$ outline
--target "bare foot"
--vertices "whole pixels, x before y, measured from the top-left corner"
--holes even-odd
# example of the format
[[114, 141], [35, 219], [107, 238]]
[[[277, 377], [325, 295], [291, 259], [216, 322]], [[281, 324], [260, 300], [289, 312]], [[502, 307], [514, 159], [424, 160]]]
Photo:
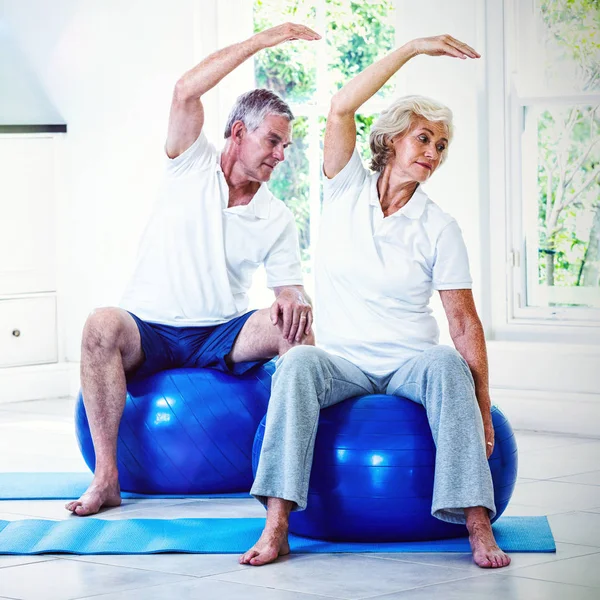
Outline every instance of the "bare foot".
[[495, 540], [488, 517], [487, 524], [485, 520], [475, 522], [469, 525], [469, 539], [475, 563], [480, 567], [485, 568], [501, 568], [509, 565], [511, 561], [510, 557], [503, 552], [498, 546]]
[[286, 555], [290, 552], [287, 527], [276, 527], [274, 528], [266, 528], [257, 542], [251, 549], [241, 556], [239, 560], [240, 564], [248, 564], [254, 566], [261, 566], [273, 562], [280, 556]]
[[86, 516], [96, 514], [103, 507], [115, 507], [121, 504], [120, 488], [118, 481], [112, 481], [98, 480], [96, 476], [86, 491], [78, 500], [72, 501], [66, 504], [65, 508], [75, 514], [81, 516]]

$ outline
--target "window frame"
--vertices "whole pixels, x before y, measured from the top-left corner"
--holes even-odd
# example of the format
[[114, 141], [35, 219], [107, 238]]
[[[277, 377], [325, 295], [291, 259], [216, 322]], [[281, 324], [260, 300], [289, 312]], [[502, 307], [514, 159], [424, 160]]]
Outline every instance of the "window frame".
[[492, 327], [495, 339], [519, 339], [525, 335], [532, 339], [552, 338], [587, 342], [597, 340], [600, 333], [600, 309], [581, 307], [549, 307], [527, 306], [527, 281], [526, 226], [524, 214], [524, 188], [528, 183], [523, 166], [523, 136], [525, 121], [525, 107], [565, 103], [582, 104], [600, 100], [600, 94], [539, 95], [535, 96], [519, 95], [516, 83], [516, 55], [519, 51], [518, 25], [524, 10], [532, 10], [535, 0], [504, 0], [500, 2], [486, 0], [488, 120], [490, 204], [490, 245]]

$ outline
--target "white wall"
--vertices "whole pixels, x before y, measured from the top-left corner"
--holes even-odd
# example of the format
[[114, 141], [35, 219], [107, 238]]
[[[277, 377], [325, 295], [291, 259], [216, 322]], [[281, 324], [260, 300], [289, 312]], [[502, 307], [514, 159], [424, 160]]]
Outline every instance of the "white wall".
[[[2, 16], [51, 100], [69, 126], [63, 147], [61, 198], [59, 203], [60, 231], [58, 290], [65, 336], [64, 356], [68, 360], [78, 360], [81, 328], [89, 311], [96, 306], [116, 304], [132, 267], [139, 237], [153, 203], [162, 167], [162, 154], [172, 90], [177, 78], [198, 61], [198, 57], [214, 50], [216, 39], [216, 12], [214, 2], [142, 0], [104, 0], [100, 2], [57, 0], [50, 2], [43, 0], [5, 0], [2, 5]], [[216, 136], [216, 119], [207, 119], [207, 131]], [[214, 109], [216, 98], [208, 98], [208, 107]]]
[[[464, 60], [447, 57], [419, 56], [405, 65], [397, 76], [400, 93], [425, 95], [437, 99], [450, 107], [454, 114], [455, 136], [450, 148], [447, 161], [424, 188], [434, 201], [456, 218], [462, 230], [468, 250], [474, 283], [473, 290], [478, 310], [486, 322], [487, 309], [482, 284], [486, 282], [485, 254], [482, 258], [482, 221], [486, 215], [482, 211], [486, 198], [481, 193], [486, 181], [486, 156], [480, 136], [486, 118], [481, 113], [485, 106], [485, 59]], [[482, 0], [463, 0], [456, 2], [433, 0], [427, 3], [425, 17], [423, 4], [402, 0], [399, 4], [399, 40], [403, 42], [418, 37], [424, 37], [446, 33], [466, 43], [484, 55], [483, 6]], [[432, 305], [440, 326], [442, 343], [451, 343], [447, 331], [447, 323], [437, 293], [433, 299]]]

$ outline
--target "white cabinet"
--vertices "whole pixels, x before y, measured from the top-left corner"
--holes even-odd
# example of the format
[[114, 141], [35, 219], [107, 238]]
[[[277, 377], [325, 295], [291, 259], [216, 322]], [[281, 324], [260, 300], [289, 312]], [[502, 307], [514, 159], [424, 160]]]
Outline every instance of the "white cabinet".
[[56, 285], [56, 243], [55, 136], [48, 134], [0, 134], [0, 367], [57, 362]]
[[0, 367], [7, 367], [28, 364], [39, 364], [57, 362], [56, 325], [56, 298], [52, 296], [40, 296], [40, 297], [9, 299], [0, 301]]

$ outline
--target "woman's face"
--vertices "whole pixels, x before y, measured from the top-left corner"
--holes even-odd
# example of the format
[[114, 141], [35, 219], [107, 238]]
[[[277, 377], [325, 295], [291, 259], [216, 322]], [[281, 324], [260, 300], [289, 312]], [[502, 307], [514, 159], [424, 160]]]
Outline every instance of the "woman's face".
[[392, 138], [391, 143], [393, 151], [390, 161], [392, 167], [396, 174], [411, 181], [424, 182], [433, 174], [439, 165], [448, 145], [448, 139], [449, 135], [447, 126], [443, 122], [429, 121], [422, 117], [414, 117], [408, 131]]

